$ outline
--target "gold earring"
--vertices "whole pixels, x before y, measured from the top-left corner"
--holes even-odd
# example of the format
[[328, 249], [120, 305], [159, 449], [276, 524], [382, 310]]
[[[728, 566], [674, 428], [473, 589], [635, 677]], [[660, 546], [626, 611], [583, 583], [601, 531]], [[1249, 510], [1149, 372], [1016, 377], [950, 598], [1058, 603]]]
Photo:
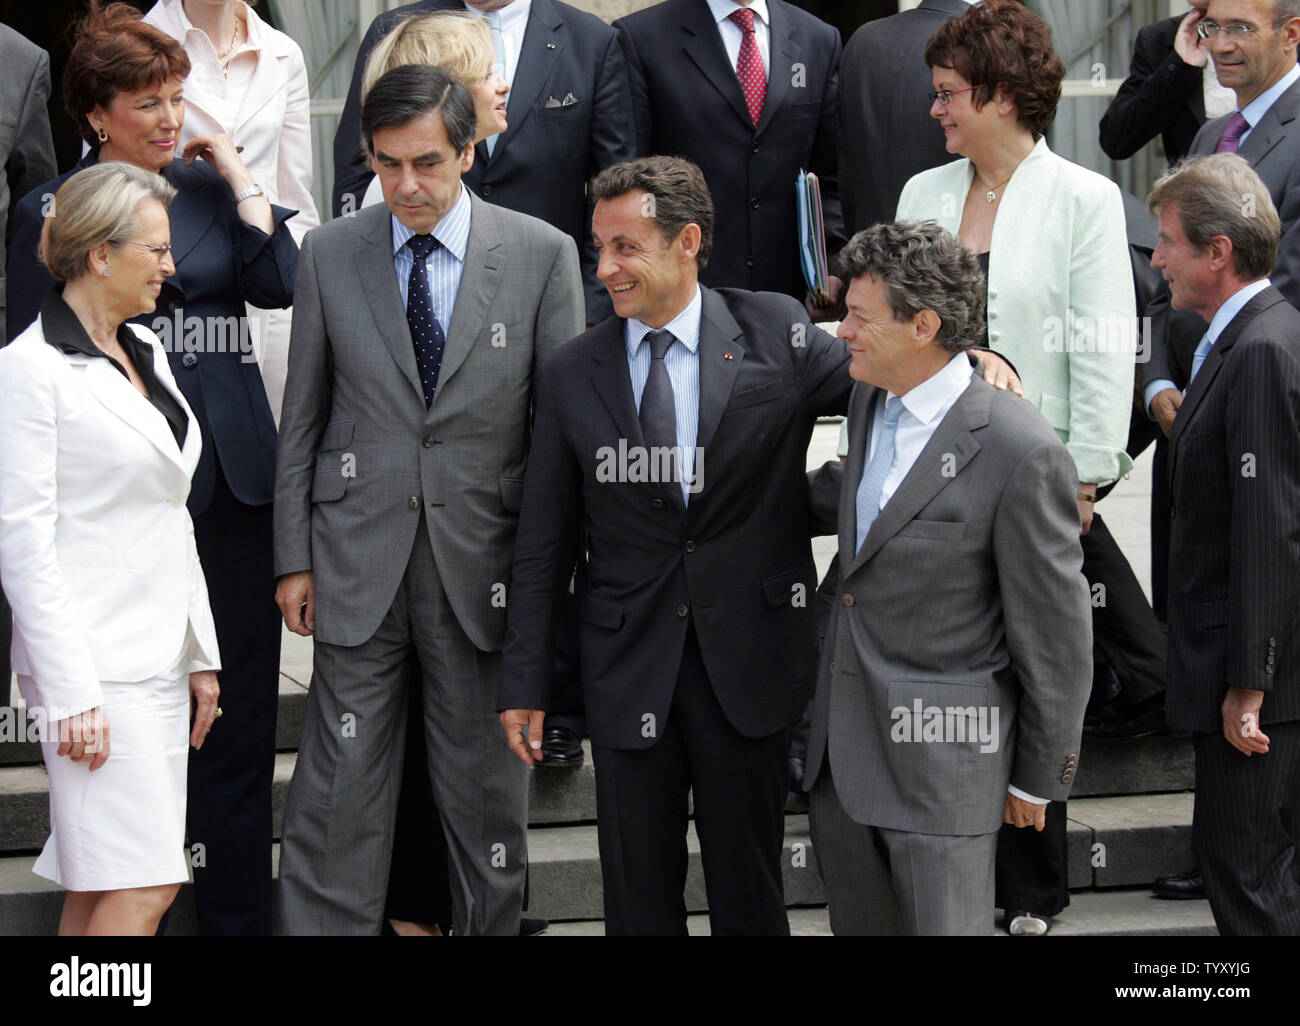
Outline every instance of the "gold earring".
[[101, 125], [98, 129], [98, 139], [101, 144], [106, 143], [109, 137], [104, 127]]

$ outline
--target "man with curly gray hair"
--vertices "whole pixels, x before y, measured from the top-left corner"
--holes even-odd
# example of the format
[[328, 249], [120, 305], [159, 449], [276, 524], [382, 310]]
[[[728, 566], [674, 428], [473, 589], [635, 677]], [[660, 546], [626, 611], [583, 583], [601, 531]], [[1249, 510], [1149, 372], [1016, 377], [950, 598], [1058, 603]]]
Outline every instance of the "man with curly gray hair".
[[804, 785], [810, 789], [813, 836], [836, 933], [990, 934], [993, 930], [995, 849], [1001, 822], [1043, 830], [1045, 801], [1066, 799], [1076, 770], [1083, 715], [1091, 681], [1091, 617], [1079, 538], [1074, 464], [1056, 433], [1030, 403], [975, 376], [965, 351], [978, 343], [984, 318], [984, 282], [974, 254], [934, 222], [879, 224], [855, 236], [840, 254], [849, 310], [838, 332], [852, 351], [849, 373], [856, 381], [849, 408], [849, 449], [838, 511], [841, 590], [831, 618], [815, 704]]

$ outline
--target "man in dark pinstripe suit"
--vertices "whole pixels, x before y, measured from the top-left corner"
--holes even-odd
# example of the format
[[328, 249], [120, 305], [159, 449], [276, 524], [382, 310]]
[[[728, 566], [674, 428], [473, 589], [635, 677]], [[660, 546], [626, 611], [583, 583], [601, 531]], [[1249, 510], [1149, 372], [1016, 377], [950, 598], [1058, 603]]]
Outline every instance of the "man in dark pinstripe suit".
[[1300, 319], [1267, 277], [1275, 261], [1282, 226], [1264, 184], [1240, 156], [1223, 153], [1204, 157], [1157, 182], [1148, 203], [1160, 219], [1159, 243], [1151, 261], [1170, 283], [1173, 308], [1200, 314], [1210, 325], [1196, 348], [1189, 384], [1174, 421], [1170, 446], [1171, 507], [1167, 716], [1172, 729], [1192, 732], [1197, 766], [1193, 842], [1220, 934], [1300, 934], [1300, 660]]

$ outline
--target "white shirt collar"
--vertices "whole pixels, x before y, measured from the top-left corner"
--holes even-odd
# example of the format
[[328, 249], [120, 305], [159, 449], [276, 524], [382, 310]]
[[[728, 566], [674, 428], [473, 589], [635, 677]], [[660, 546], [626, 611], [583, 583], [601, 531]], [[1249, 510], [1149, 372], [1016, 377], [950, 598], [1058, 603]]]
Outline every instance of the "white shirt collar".
[[[901, 397], [904, 408], [918, 421], [927, 425], [949, 407], [955, 398], [968, 387], [972, 378], [972, 369], [968, 355], [964, 351], [957, 354], [939, 371]], [[893, 392], [886, 392], [886, 401], [896, 396]]]
[[[726, 20], [734, 11], [745, 9], [742, 5], [730, 0], [707, 0], [708, 7], [716, 23], [720, 23]], [[769, 27], [771, 23], [767, 4], [767, 0], [755, 0], [747, 8], [754, 13], [756, 17]]]
[[[695, 352], [698, 348], [702, 307], [702, 294], [698, 284], [691, 299], [684, 309], [661, 329], [669, 331], [691, 352]], [[641, 345], [646, 334], [655, 329], [635, 318], [629, 318], [625, 323], [625, 340], [629, 357], [633, 357]]]
[[[502, 34], [512, 31], [526, 21], [530, 11], [531, 0], [512, 0], [514, 1], [495, 12], [500, 17]], [[475, 9], [466, 4], [466, 10], [482, 17], [486, 13]]]
[[[246, 39], [236, 52], [243, 52], [247, 50], [260, 50], [263, 46], [259, 19], [247, 4], [240, 0], [236, 9], [236, 17], [241, 17], [244, 22], [246, 33]], [[205, 33], [193, 24], [183, 6], [183, 0], [162, 0], [163, 4], [170, 10], [182, 34], [179, 38], [183, 44], [188, 41], [189, 32], [195, 32], [207, 38]], [[219, 48], [209, 40], [209, 44], [213, 46], [214, 54]]]
[[1288, 72], [1272, 86], [1249, 103], [1240, 110], [1252, 130], [1277, 99], [1300, 78], [1300, 66], [1292, 65]]
[[1267, 277], [1243, 286], [1223, 303], [1212, 319], [1206, 334], [1212, 345], [1227, 326], [1247, 304], [1252, 299], [1271, 285], [1271, 281]]

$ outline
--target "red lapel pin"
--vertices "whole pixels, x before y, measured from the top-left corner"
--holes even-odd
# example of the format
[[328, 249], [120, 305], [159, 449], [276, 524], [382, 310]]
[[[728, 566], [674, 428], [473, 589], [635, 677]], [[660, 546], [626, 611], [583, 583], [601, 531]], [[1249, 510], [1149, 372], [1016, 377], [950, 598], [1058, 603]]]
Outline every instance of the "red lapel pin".
[[724, 353], [723, 358], [727, 360], [732, 360], [733, 358], [732, 353]]

